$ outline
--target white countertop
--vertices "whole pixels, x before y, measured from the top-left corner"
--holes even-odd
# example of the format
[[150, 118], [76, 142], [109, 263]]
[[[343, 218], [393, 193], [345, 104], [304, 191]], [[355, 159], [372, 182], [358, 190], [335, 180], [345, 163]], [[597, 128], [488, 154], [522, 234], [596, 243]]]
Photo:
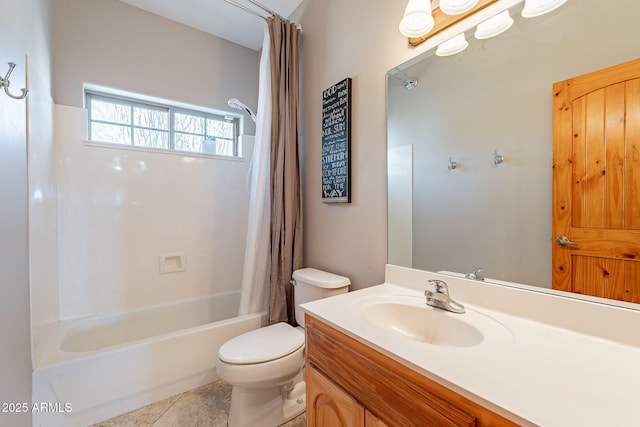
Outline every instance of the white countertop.
[[[369, 298], [423, 297], [422, 290], [427, 288], [425, 277], [443, 279], [442, 275], [420, 271], [419, 276], [424, 285], [420, 291], [414, 281], [406, 286], [388, 282], [391, 275], [387, 274], [388, 283], [301, 305], [305, 311], [339, 330], [497, 413], [521, 425], [562, 426], [628, 426], [640, 423], [640, 347], [548, 323], [478, 304], [464, 286], [470, 286], [482, 293], [484, 284], [445, 276], [453, 299], [465, 305], [467, 314], [445, 313], [451, 316], [467, 316], [466, 322], [476, 322], [486, 337], [478, 346], [456, 347], [432, 345], [412, 340], [376, 327], [359, 315], [359, 306]], [[493, 287], [488, 293], [506, 293], [499, 304], [508, 304], [511, 298], [516, 306], [530, 299], [541, 313], [550, 308], [556, 312], [566, 304], [567, 316], [590, 308], [570, 306], [581, 303], [551, 295], [536, 298], [523, 291]], [[636, 313], [621, 313], [636, 323], [620, 327], [639, 329]], [[487, 316], [502, 327], [492, 327], [481, 315]], [[622, 315], [614, 310], [625, 310], [609, 306], [614, 312], [611, 318]], [[469, 299], [457, 297], [456, 290]], [[594, 307], [594, 311], [601, 312], [603, 307]], [[591, 319], [595, 322], [612, 319]], [[545, 298], [555, 299], [543, 304]], [[556, 318], [561, 319], [563, 315], [556, 313]]]

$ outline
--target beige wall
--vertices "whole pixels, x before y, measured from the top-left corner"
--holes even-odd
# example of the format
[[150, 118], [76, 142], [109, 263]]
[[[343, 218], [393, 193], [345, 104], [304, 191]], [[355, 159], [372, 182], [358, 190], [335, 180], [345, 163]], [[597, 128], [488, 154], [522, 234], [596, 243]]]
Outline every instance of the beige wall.
[[[0, 354], [0, 402], [31, 402], [31, 362], [30, 339], [28, 215], [29, 193], [27, 174], [27, 137], [44, 144], [51, 141], [51, 120], [49, 44], [49, 2], [45, 0], [3, 0], [0, 19], [0, 72], [4, 78], [7, 68], [6, 63], [10, 61], [18, 64], [11, 78], [12, 93], [19, 93], [19, 89], [25, 86], [25, 55], [29, 55], [30, 89], [30, 100], [12, 100], [0, 91], [0, 183], [0, 198], [2, 207], [0, 211], [0, 321], [0, 340], [2, 347]], [[0, 425], [31, 426], [31, 413], [2, 413], [0, 415]], [[27, 118], [32, 125], [27, 131]]]
[[[220, 110], [229, 110], [227, 99], [237, 97], [255, 110], [257, 100], [259, 53], [252, 50], [114, 0], [56, 0], [53, 15], [54, 45], [55, 55], [53, 63], [53, 94], [56, 104], [83, 107], [83, 82], [91, 83]], [[245, 133], [254, 134], [254, 126], [251, 120], [245, 120]]]
[[[349, 276], [355, 289], [384, 282], [384, 268], [387, 258], [386, 104], [385, 77], [388, 70], [420, 53], [424, 48], [410, 48], [398, 30], [398, 24], [406, 5], [406, 0], [372, 2], [364, 0], [316, 0], [303, 4], [304, 14], [300, 22], [303, 28], [303, 80], [302, 107], [304, 159], [304, 251], [305, 265], [324, 269]], [[352, 144], [351, 177], [352, 204], [323, 204], [321, 200], [321, 172], [320, 168], [321, 140], [322, 91], [346, 77], [353, 78], [352, 107]]]

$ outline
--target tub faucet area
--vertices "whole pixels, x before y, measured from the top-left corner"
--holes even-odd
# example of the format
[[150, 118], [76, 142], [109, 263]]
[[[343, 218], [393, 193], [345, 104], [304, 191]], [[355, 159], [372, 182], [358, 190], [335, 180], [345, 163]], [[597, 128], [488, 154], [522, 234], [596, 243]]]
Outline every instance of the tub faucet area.
[[461, 314], [465, 313], [465, 309], [463, 305], [451, 299], [450, 297], [447, 283], [441, 280], [428, 280], [428, 283], [435, 286], [435, 291], [425, 290], [424, 294], [426, 298], [426, 304], [433, 307], [449, 311], [454, 313]]
[[479, 267], [475, 267], [469, 271], [465, 276], [465, 278], [473, 280], [482, 281], [484, 281], [484, 277], [481, 273], [483, 268]]

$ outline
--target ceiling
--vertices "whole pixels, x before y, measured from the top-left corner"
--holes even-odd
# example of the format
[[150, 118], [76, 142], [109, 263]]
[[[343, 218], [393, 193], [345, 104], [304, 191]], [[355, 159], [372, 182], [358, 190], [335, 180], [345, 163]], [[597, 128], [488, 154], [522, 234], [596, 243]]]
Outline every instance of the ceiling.
[[[122, 2], [186, 25], [258, 51], [262, 45], [264, 24], [263, 20], [222, 0], [119, 0]], [[260, 0], [261, 4], [283, 17], [288, 18], [304, 0]], [[268, 15], [247, 0], [235, 0], [236, 2], [259, 12], [264, 16]]]

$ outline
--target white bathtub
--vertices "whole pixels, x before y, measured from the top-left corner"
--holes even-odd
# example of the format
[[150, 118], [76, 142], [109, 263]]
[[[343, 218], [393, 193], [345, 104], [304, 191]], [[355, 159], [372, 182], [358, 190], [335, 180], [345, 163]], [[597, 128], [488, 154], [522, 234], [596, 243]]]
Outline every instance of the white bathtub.
[[34, 334], [33, 404], [44, 410], [33, 412], [33, 425], [47, 427], [83, 427], [208, 383], [217, 379], [215, 369], [216, 357], [219, 347], [230, 338], [261, 326], [266, 319], [265, 313], [236, 317], [240, 292], [231, 292], [194, 300], [129, 312], [117, 313], [61, 322], [36, 328]]

